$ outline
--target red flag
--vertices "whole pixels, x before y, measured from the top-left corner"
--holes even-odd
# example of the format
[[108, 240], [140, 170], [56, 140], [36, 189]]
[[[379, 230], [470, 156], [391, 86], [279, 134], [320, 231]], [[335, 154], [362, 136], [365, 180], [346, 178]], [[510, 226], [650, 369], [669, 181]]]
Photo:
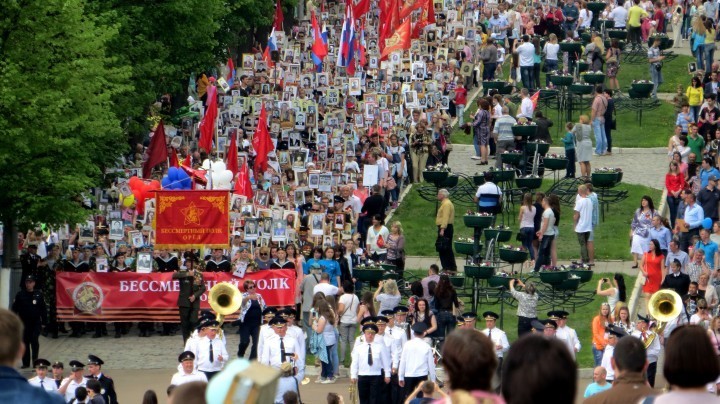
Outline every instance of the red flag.
[[176, 148], [171, 148], [170, 163], [170, 167], [174, 167], [179, 168], [179, 166], [180, 166], [178, 157], [177, 152], [175, 149]]
[[248, 201], [253, 198], [253, 193], [252, 184], [250, 180], [250, 174], [248, 165], [246, 159], [243, 163], [243, 165], [236, 176], [234, 193], [237, 194], [246, 196]]
[[192, 158], [190, 153], [188, 151], [188, 153], [185, 158], [182, 165], [187, 167], [192, 168]]
[[419, 38], [424, 28], [432, 24], [435, 24], [436, 22], [434, 11], [434, 7], [432, 3], [427, 0], [424, 4], [422, 13], [418, 21], [415, 25], [411, 37], [415, 39]]
[[314, 10], [311, 15], [312, 27], [313, 32], [314, 40], [312, 47], [312, 53], [316, 55], [321, 61], [328, 54], [327, 47], [323, 41], [321, 31], [318, 24]]
[[353, 7], [353, 11], [354, 17], [359, 19], [363, 17], [363, 15], [367, 13], [369, 11], [370, 7], [370, 0], [361, 0]]
[[268, 157], [268, 153], [274, 150], [274, 148], [267, 126], [267, 111], [263, 102], [259, 119], [259, 123], [254, 135], [252, 143], [253, 148], [256, 153], [254, 164], [254, 169], [256, 173], [262, 173], [267, 169]]
[[536, 110], [540, 92], [539, 90], [529, 98], [532, 101], [533, 105], [533, 110]]
[[207, 106], [205, 114], [199, 126], [200, 132], [199, 147], [204, 148], [206, 152], [210, 153], [212, 149], [212, 145], [215, 129], [215, 121], [217, 117], [218, 110], [217, 105], [217, 88], [213, 85], [207, 86]]
[[424, 6], [429, 1], [425, 0], [415, 0], [415, 1], [409, 4], [408, 5], [409, 2], [404, 5], [402, 9], [399, 13], [399, 17], [400, 19], [404, 19], [414, 11]]
[[283, 14], [281, 0], [277, 0], [275, 9], [274, 28], [279, 31], [283, 30], [283, 26], [284, 16]]
[[381, 56], [381, 60], [386, 59], [388, 55], [394, 51], [408, 49], [410, 48], [411, 34], [411, 20], [409, 17], [401, 24], [391, 37], [387, 39], [385, 47], [382, 52]]
[[232, 136], [231, 135], [231, 139], [229, 147], [226, 153], [227, 157], [226, 162], [226, 169], [232, 171], [234, 177], [238, 173], [238, 165], [237, 142], [237, 134], [236, 134]]
[[166, 161], [168, 157], [167, 149], [167, 145], [163, 122], [162, 119], [155, 130], [147, 151], [148, 157], [143, 166], [142, 175], [143, 173], [143, 178], [149, 178], [153, 168], [159, 164]]

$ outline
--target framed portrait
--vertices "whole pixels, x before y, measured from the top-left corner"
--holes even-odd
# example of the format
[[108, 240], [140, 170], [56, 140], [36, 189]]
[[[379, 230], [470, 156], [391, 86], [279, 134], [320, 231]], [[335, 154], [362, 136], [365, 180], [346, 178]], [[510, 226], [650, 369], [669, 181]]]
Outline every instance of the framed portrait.
[[152, 273], [152, 257], [150, 253], [146, 252], [142, 252], [137, 255], [137, 266], [136, 273]]
[[96, 272], [108, 272], [109, 268], [108, 259], [105, 257], [97, 257], [95, 261], [96, 266], [95, 268]]
[[79, 242], [83, 243], [84, 242], [88, 242], [90, 243], [94, 241], [94, 237], [95, 223], [94, 221], [87, 221], [82, 225], [81, 224], [80, 228]]
[[140, 248], [145, 244], [144, 241], [141, 231], [132, 231], [128, 234], [132, 244], [134, 248]]
[[309, 222], [312, 235], [317, 236], [322, 236], [324, 232], [324, 219], [325, 215], [321, 213], [311, 213]]
[[245, 235], [245, 239], [250, 241], [258, 239], [260, 226], [259, 219], [255, 218], [246, 218], [244, 228]]
[[121, 220], [111, 220], [110, 225], [111, 223], [109, 235], [109, 239], [114, 240], [122, 240], [124, 236], [124, 230], [123, 221]]

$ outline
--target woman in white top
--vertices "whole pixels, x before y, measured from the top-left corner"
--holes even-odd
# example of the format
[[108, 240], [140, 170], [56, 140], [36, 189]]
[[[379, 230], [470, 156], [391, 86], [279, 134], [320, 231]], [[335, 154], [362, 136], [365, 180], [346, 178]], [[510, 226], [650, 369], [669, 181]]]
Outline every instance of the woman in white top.
[[342, 362], [345, 358], [345, 354], [348, 344], [353, 344], [357, 327], [358, 320], [357, 315], [359, 304], [359, 299], [354, 293], [354, 284], [350, 281], [346, 280], [343, 284], [343, 290], [344, 294], [339, 298], [338, 309], [338, 313], [340, 313], [340, 323], [338, 329], [340, 337], [340, 357]]
[[554, 225], [555, 223], [555, 215], [550, 206], [549, 198], [545, 197], [542, 202], [543, 212], [540, 229], [536, 234], [540, 243], [538, 250], [538, 256], [536, 260], [533, 272], [538, 272], [542, 265], [547, 265], [551, 255], [551, 248], [555, 233]]
[[[557, 36], [554, 34], [549, 34], [549, 40], [545, 44], [543, 48], [543, 52], [545, 59], [545, 68], [546, 72], [556, 71], [558, 67], [558, 54], [560, 49]], [[550, 74], [546, 74], [546, 86], [550, 86], [549, 75]]]
[[316, 383], [328, 384], [329, 383], [335, 383], [334, 372], [334, 365], [332, 362], [334, 348], [337, 341], [335, 326], [336, 320], [336, 316], [328, 302], [323, 300], [318, 302], [318, 314], [320, 315], [313, 320], [313, 329], [316, 333], [321, 334], [326, 346], [328, 362], [321, 362], [321, 375], [316, 381]]
[[385, 261], [387, 253], [387, 249], [386, 245], [389, 234], [389, 230], [384, 226], [382, 217], [379, 213], [372, 217], [372, 226], [367, 230], [366, 245], [367, 251], [370, 258], [375, 261]]
[[[626, 289], [623, 275], [619, 273], [615, 273], [612, 279], [612, 283], [608, 278], [603, 278], [599, 280], [596, 290], [596, 294], [600, 296], [606, 296], [611, 309], [611, 314], [614, 314], [614, 312], [617, 302], [626, 302]], [[603, 291], [603, 284], [607, 283], [611, 286]]]
[[580, 8], [578, 20], [578, 31], [584, 31], [590, 28], [592, 22], [593, 16], [593, 12], [587, 9], [587, 3], [584, 1], [580, 1]]
[[690, 324], [696, 324], [702, 327], [707, 331], [710, 327], [712, 317], [709, 311], [708, 304], [704, 298], [697, 299], [697, 312], [691, 316], [690, 320]]
[[520, 231], [523, 246], [529, 251], [531, 261], [534, 261], [535, 257], [535, 253], [532, 247], [534, 228], [534, 220], [536, 209], [533, 205], [532, 193], [525, 193], [523, 196], [523, 200], [521, 206], [518, 220], [520, 224]]

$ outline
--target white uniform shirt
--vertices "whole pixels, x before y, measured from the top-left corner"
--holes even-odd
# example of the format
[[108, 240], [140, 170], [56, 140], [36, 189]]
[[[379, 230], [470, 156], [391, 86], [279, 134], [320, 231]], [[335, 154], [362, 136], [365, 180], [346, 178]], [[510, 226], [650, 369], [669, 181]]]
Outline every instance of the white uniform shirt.
[[[30, 385], [43, 388], [46, 392], [54, 392], [59, 394], [57, 386], [55, 380], [49, 377], [45, 377], [42, 381], [38, 376], [32, 378], [28, 381]], [[74, 398], [74, 393], [73, 396]]]
[[614, 346], [608, 344], [605, 348], [603, 354], [601, 362], [601, 366], [606, 369], [606, 380], [610, 381], [614, 381], [614, 370], [612, 366], [611, 362], [614, 352]]
[[61, 386], [65, 384], [69, 380], [70, 380], [68, 385], [65, 391], [64, 398], [65, 402], [69, 402], [71, 400], [75, 398], [75, 392], [78, 387], [86, 387], [87, 379], [83, 377], [79, 383], [73, 379], [69, 378], [63, 379]]
[[293, 325], [294, 326], [289, 326], [286, 335], [289, 336], [294, 336], [297, 348], [297, 351], [296, 351], [301, 358], [303, 364], [305, 363], [306, 347], [305, 340], [305, 336], [302, 329], [300, 327]]
[[[371, 344], [363, 343], [355, 347], [351, 354], [352, 361], [351, 366], [351, 378], [356, 379], [360, 376], [374, 376], [383, 375], [384, 369], [384, 377], [391, 378], [391, 363], [390, 354], [384, 343], [375, 341]], [[373, 361], [372, 366], [368, 362], [368, 350], [371, 349]]]
[[398, 380], [402, 381], [407, 377], [417, 377], [428, 376], [428, 380], [435, 381], [436, 377], [435, 372], [435, 367], [432, 349], [422, 338], [414, 338], [407, 342], [403, 348], [398, 371]]
[[[485, 335], [489, 337], [492, 340], [495, 351], [498, 358], [502, 358], [509, 348], [509, 344], [507, 336], [505, 332], [496, 327], [491, 330], [487, 328], [481, 331]], [[497, 349], [497, 345], [501, 345], [501, 349]]]
[[[285, 350], [286, 357], [281, 359], [280, 337], [276, 334], [266, 340], [264, 345], [261, 363], [279, 369], [282, 363], [287, 361], [294, 360], [299, 371], [304, 362], [304, 353], [298, 348], [296, 337], [287, 333], [282, 339]], [[298, 358], [296, 359], [290, 354], [297, 354]]]
[[581, 344], [575, 330], [569, 327], [565, 326], [566, 327], [558, 327], [556, 331], [556, 338], [562, 341], [568, 348], [573, 358], [576, 356], [576, 351], [579, 352], [581, 348]]
[[264, 345], [267, 339], [275, 335], [275, 333], [268, 324], [263, 324], [260, 328], [258, 339], [257, 349], [258, 361], [262, 362], [263, 358], [260, 356], [263, 351]]
[[[221, 371], [224, 365], [228, 361], [229, 356], [225, 345], [219, 337], [217, 337], [211, 340], [207, 337], [204, 337], [197, 342], [197, 348], [198, 352], [196, 357], [197, 369], [201, 371], [210, 372], [214, 372]], [[213, 349], [213, 362], [210, 361], [210, 348], [211, 342]], [[222, 360], [217, 358], [222, 355]]]
[[408, 340], [406, 330], [396, 325], [394, 327], [388, 328], [387, 332], [399, 343], [400, 353], [401, 353], [403, 348], [405, 344]]
[[205, 374], [197, 370], [193, 370], [193, 373], [188, 374], [183, 371], [178, 372], [174, 374], [171, 380], [171, 385], [178, 386], [187, 383], [198, 381], [207, 383], [208, 382], [207, 378]]
[[387, 333], [386, 329], [386, 333], [382, 335], [376, 335], [376, 342], [377, 340], [377, 336], [382, 336], [382, 342], [386, 347], [390, 355], [392, 369], [398, 369], [401, 351], [400, 345], [399, 341]]
[[[656, 336], [651, 344], [646, 350], [647, 359], [648, 363], [657, 362], [661, 349], [660, 341], [658, 336]], [[642, 333], [636, 329], [636, 330], [632, 332], [631, 336], [635, 337], [639, 339], [644, 343], [642, 337]], [[646, 338], [648, 339], [655, 334], [653, 331], [646, 331]]]

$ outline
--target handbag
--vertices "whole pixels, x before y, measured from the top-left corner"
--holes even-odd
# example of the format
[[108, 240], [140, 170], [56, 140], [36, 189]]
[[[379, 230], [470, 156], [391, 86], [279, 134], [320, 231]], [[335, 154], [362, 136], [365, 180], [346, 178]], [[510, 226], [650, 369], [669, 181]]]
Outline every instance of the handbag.
[[386, 189], [389, 190], [393, 190], [398, 186], [394, 177], [390, 176], [386, 181]]
[[376, 243], [379, 248], [384, 248], [385, 246], [385, 242], [383, 237], [381, 236], [383, 235], [378, 235], [378, 237]]

